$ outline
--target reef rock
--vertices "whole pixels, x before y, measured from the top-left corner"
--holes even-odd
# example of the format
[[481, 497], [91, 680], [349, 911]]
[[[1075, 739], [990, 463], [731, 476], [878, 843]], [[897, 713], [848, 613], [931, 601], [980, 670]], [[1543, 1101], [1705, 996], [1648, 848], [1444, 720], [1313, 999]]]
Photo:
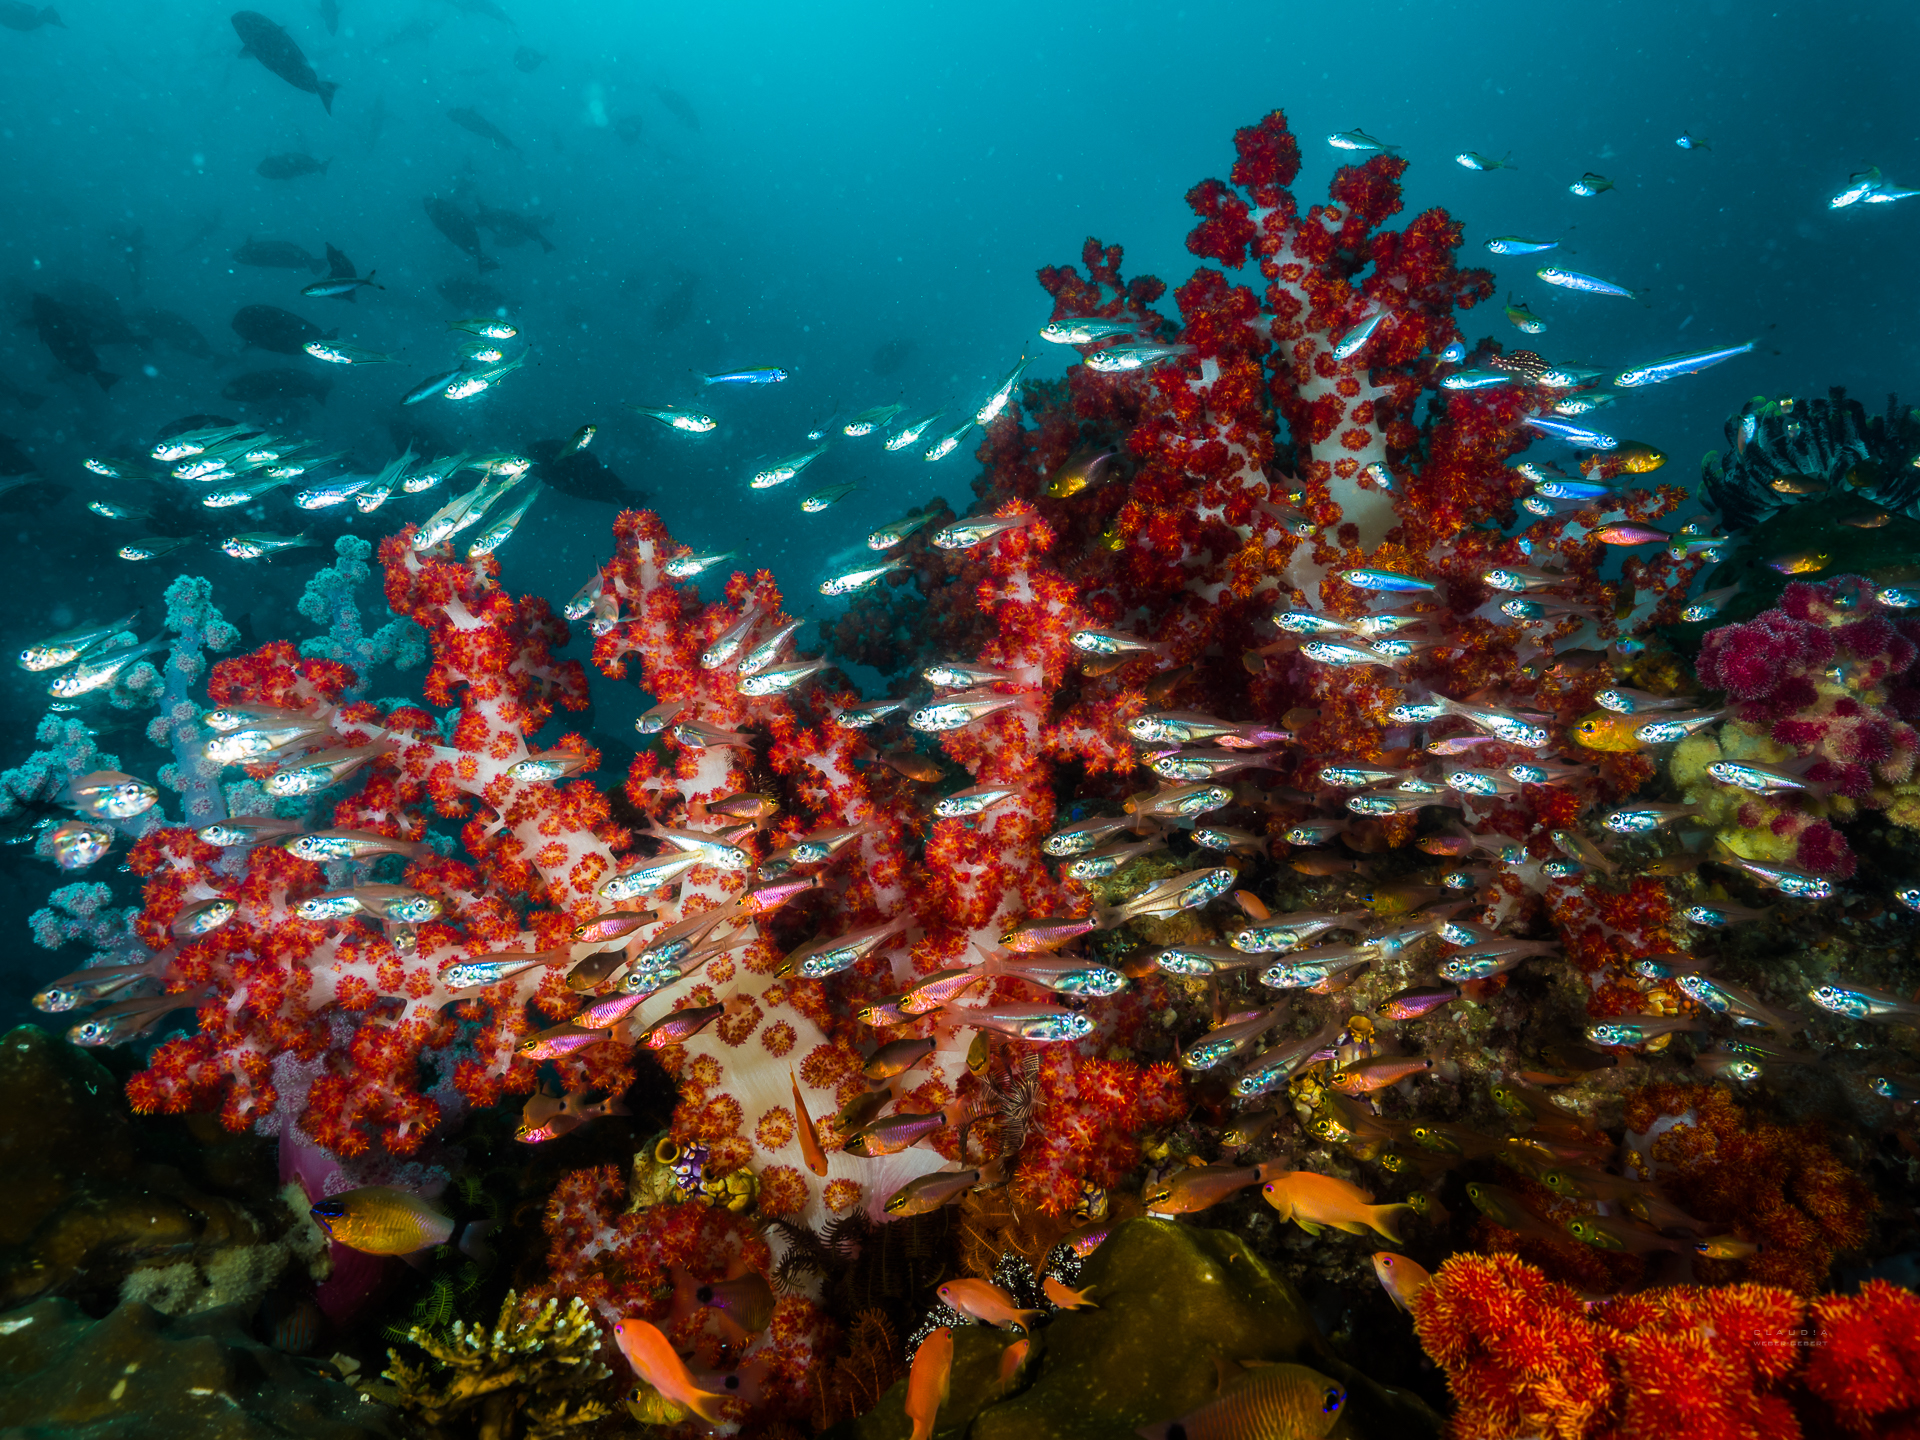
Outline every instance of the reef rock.
[[[1218, 1381], [1217, 1362], [1289, 1361], [1313, 1367], [1348, 1388], [1348, 1403], [1330, 1435], [1337, 1440], [1422, 1440], [1441, 1435], [1442, 1420], [1418, 1397], [1377, 1384], [1338, 1358], [1317, 1331], [1301, 1296], [1229, 1232], [1152, 1219], [1124, 1223], [1086, 1262], [1074, 1286], [1090, 1290], [1098, 1308], [1058, 1313], [1036, 1325], [1026, 1366], [1000, 1395], [1001, 1354], [1019, 1335], [976, 1325], [956, 1329], [952, 1392], [935, 1425], [936, 1433], [965, 1427], [969, 1440], [1132, 1440], [1140, 1427], [1181, 1416], [1214, 1397]], [[902, 1381], [886, 1394], [872, 1412], [835, 1433], [861, 1440], [898, 1440], [909, 1433]]]
[[170, 1322], [146, 1304], [123, 1303], [102, 1319], [91, 1320], [69, 1300], [47, 1297], [0, 1318], [0, 1434], [75, 1440], [247, 1440], [300, 1436], [304, 1440], [381, 1440], [401, 1434], [392, 1412], [346, 1385], [322, 1377], [243, 1334], [234, 1308]]

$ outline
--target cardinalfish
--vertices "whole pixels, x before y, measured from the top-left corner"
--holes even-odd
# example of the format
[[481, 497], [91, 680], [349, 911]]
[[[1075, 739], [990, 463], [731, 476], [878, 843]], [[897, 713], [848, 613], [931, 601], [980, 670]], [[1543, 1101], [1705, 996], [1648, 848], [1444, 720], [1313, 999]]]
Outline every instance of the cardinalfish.
[[526, 1102], [514, 1139], [526, 1143], [543, 1143], [567, 1134], [592, 1120], [612, 1115], [624, 1116], [632, 1114], [618, 1096], [610, 1096], [598, 1102], [584, 1103], [585, 1091], [574, 1091], [561, 1098], [538, 1092]]
[[1196, 1213], [1213, 1207], [1239, 1191], [1260, 1182], [1263, 1170], [1259, 1166], [1241, 1167], [1208, 1165], [1182, 1168], [1162, 1181], [1149, 1185], [1142, 1198], [1147, 1209], [1154, 1214], [1171, 1215]]
[[390, 1186], [376, 1185], [363, 1187], [323, 1199], [310, 1207], [311, 1216], [329, 1239], [364, 1253], [379, 1255], [409, 1255], [449, 1242], [455, 1227], [453, 1219], [420, 1195]]
[[772, 1319], [776, 1300], [768, 1281], [757, 1273], [749, 1272], [736, 1278], [703, 1284], [694, 1290], [695, 1303], [720, 1311], [750, 1336], [766, 1330]]
[[1182, 1440], [1217, 1437], [1221, 1440], [1314, 1440], [1328, 1435], [1340, 1418], [1346, 1396], [1343, 1386], [1318, 1371], [1292, 1363], [1261, 1363], [1240, 1372], [1236, 1377], [1224, 1382], [1217, 1397], [1177, 1419], [1143, 1427], [1137, 1432], [1149, 1440]]
[[980, 1169], [964, 1169], [956, 1172], [938, 1171], [917, 1177], [889, 1196], [883, 1206], [883, 1213], [890, 1221], [931, 1213], [982, 1184], [987, 1173]]

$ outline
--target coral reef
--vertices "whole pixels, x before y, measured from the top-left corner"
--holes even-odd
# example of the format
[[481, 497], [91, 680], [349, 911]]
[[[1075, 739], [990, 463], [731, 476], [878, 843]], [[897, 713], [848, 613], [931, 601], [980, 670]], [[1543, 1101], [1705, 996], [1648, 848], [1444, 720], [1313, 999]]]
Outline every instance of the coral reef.
[[444, 1334], [415, 1327], [406, 1338], [429, 1355], [429, 1363], [419, 1365], [391, 1352], [384, 1386], [368, 1383], [366, 1393], [399, 1409], [423, 1437], [477, 1434], [544, 1439], [590, 1428], [613, 1411], [599, 1392], [611, 1373], [601, 1356], [603, 1335], [590, 1307], [577, 1298], [563, 1307], [557, 1298], [534, 1304], [509, 1291], [493, 1324], [468, 1327], [456, 1319]]

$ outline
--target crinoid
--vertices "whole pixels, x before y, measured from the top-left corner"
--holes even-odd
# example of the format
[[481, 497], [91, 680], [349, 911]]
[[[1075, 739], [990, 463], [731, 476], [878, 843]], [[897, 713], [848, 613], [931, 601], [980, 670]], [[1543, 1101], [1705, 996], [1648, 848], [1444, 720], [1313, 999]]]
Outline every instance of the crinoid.
[[1861, 403], [1848, 398], [1843, 388], [1834, 387], [1826, 399], [1754, 399], [1726, 421], [1727, 453], [1709, 452], [1703, 463], [1703, 494], [1731, 530], [1752, 529], [1781, 509], [1830, 494], [1846, 494], [1896, 512], [1920, 517], [1920, 471], [1913, 463], [1920, 455], [1920, 422], [1890, 394], [1885, 415], [1869, 417]]

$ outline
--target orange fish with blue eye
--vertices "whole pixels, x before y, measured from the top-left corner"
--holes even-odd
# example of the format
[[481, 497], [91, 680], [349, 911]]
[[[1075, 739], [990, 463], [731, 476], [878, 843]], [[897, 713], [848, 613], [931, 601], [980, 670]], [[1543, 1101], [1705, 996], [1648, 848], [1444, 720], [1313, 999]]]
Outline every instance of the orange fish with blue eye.
[[1582, 718], [1573, 728], [1573, 738], [1585, 748], [1612, 753], [1628, 753], [1646, 748], [1636, 734], [1637, 727], [1645, 722], [1645, 718], [1598, 710]]

